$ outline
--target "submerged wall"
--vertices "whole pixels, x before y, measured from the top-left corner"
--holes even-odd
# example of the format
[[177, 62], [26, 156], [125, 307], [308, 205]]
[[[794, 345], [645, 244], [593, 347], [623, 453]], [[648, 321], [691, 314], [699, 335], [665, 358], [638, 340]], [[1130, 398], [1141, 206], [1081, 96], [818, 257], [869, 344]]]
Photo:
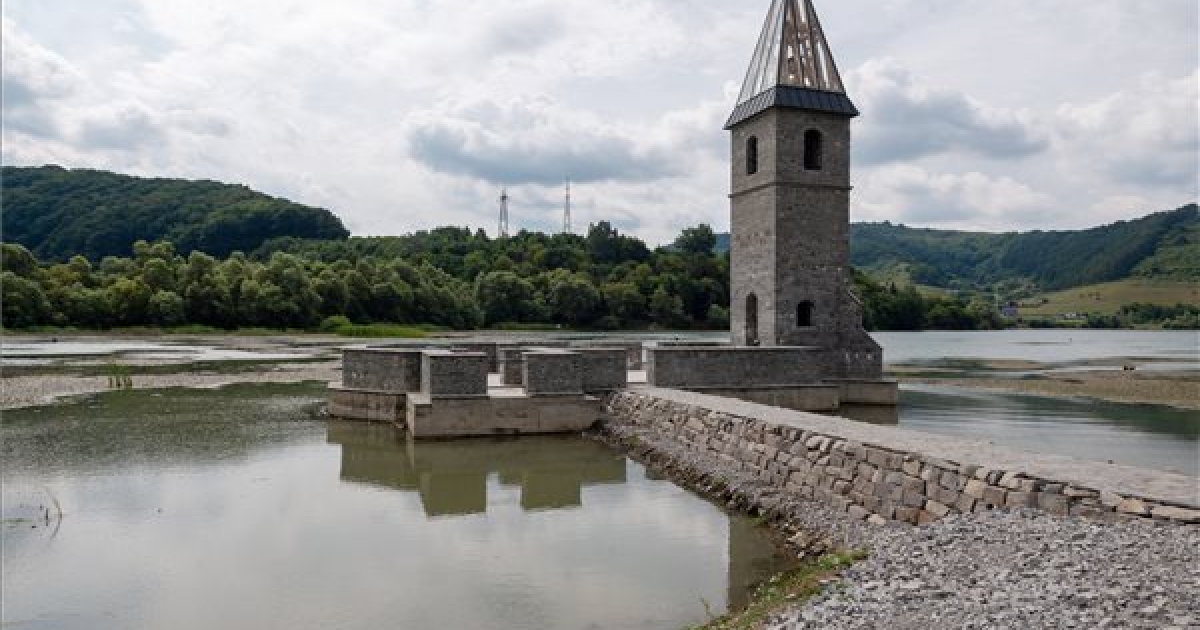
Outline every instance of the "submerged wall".
[[1007, 508], [1034, 508], [1055, 514], [1107, 519], [1143, 517], [1200, 524], [1200, 505], [1194, 480], [1185, 476], [1126, 468], [1058, 457], [1024, 454], [1019, 459], [984, 444], [888, 427], [879, 427], [688, 392], [648, 388], [616, 392], [606, 399], [608, 430], [644, 441], [663, 440], [716, 460], [736, 471], [748, 472], [779, 489], [828, 504], [859, 519], [927, 523], [952, 514]]

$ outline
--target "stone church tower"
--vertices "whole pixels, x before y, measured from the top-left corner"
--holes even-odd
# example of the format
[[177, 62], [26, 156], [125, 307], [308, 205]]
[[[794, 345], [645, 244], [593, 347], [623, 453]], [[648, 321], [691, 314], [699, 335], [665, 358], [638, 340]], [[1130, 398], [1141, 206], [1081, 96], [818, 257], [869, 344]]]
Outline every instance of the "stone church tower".
[[773, 0], [735, 109], [725, 128], [732, 132], [731, 257], [731, 325], [735, 346], [806, 346], [819, 348], [829, 377], [880, 378], [882, 370], [881, 350], [862, 327], [862, 307], [849, 290], [850, 122], [859, 113], [847, 95], [811, 0]]

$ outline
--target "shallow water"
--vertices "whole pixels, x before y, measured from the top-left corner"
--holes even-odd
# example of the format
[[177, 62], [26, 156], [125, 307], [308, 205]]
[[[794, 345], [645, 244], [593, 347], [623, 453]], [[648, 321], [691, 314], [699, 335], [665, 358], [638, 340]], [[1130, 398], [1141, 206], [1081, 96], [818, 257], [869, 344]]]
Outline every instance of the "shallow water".
[[1113, 403], [1089, 399], [1060, 398], [970, 390], [951, 387], [913, 385], [902, 387], [898, 412], [898, 426], [927, 432], [979, 439], [1016, 449], [1127, 465], [1200, 477], [1200, 412], [1155, 405]]
[[680, 628], [744, 600], [751, 585], [787, 566], [761, 530], [666, 481], [650, 478], [643, 467], [595, 443], [572, 437], [406, 444], [391, 428], [324, 422], [313, 414], [323, 392], [307, 386], [240, 386], [218, 391], [117, 392], [66, 405], [5, 413], [0, 424], [0, 461], [4, 469], [3, 623], [32, 628], [197, 628]]
[[247, 350], [200, 343], [189, 343], [170, 341], [113, 340], [92, 339], [76, 340], [68, 339], [60, 340], [33, 340], [6, 341], [0, 349], [0, 366], [33, 366], [74, 363], [89, 360], [99, 360], [127, 362], [180, 363], [228, 361], [276, 361], [294, 359], [309, 359], [317, 356], [315, 349], [296, 349], [277, 347], [272, 352], [265, 349]]
[[1118, 364], [1127, 363], [1185, 362], [1194, 364], [1200, 357], [1200, 333], [1193, 331], [1068, 330], [1007, 330], [975, 332], [883, 332], [871, 334], [884, 348], [885, 361], [889, 364], [936, 365], [946, 361], [965, 360], [1008, 360], [1029, 361], [1054, 365], [1095, 361], [1105, 361]]

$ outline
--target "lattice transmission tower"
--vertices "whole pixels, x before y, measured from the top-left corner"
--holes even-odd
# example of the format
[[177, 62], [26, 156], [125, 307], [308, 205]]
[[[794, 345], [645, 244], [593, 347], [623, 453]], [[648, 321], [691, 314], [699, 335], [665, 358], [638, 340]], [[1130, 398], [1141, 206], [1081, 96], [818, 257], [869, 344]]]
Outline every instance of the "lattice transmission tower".
[[572, 215], [571, 186], [570, 178], [566, 179], [563, 225], [563, 233], [572, 233]]
[[500, 197], [499, 221], [498, 232], [498, 238], [507, 238], [510, 234], [509, 211], [509, 196], [504, 188]]

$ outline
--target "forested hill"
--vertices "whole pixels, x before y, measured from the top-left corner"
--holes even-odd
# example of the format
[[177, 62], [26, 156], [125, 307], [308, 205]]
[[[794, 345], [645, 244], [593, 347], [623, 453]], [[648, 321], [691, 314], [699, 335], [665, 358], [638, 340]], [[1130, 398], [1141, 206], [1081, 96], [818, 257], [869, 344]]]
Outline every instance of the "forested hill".
[[[918, 284], [952, 288], [988, 286], [1007, 281], [1029, 282], [1047, 290], [1099, 283], [1134, 276], [1179, 280], [1200, 280], [1200, 216], [1194, 203], [1172, 211], [1155, 213], [1138, 219], [1085, 230], [994, 234], [914, 228], [888, 223], [856, 223], [851, 226], [851, 264], [881, 279], [904, 277]], [[717, 250], [728, 250], [728, 234], [718, 234]]]
[[3, 167], [0, 179], [3, 241], [23, 244], [41, 259], [64, 260], [78, 253], [96, 261], [106, 256], [130, 256], [135, 241], [171, 241], [181, 253], [197, 250], [221, 257], [235, 251], [252, 251], [269, 239], [288, 236], [301, 238], [344, 239], [350, 235], [338, 217], [327, 210], [302, 205], [262, 194], [243, 186], [207, 181], [192, 181], [173, 179], [147, 179], [94, 170], [68, 170], [57, 166], [31, 167]]
[[861, 269], [877, 273], [903, 266], [915, 283], [937, 286], [951, 286], [962, 283], [979, 286], [1010, 280], [1028, 280], [1047, 290], [1104, 282], [1135, 275], [1189, 279], [1200, 278], [1200, 264], [1195, 262], [1200, 251], [1200, 220], [1195, 203], [1171, 211], [1155, 213], [1142, 218], [1085, 230], [993, 234], [910, 228], [886, 223], [854, 224], [851, 231], [852, 264]]

